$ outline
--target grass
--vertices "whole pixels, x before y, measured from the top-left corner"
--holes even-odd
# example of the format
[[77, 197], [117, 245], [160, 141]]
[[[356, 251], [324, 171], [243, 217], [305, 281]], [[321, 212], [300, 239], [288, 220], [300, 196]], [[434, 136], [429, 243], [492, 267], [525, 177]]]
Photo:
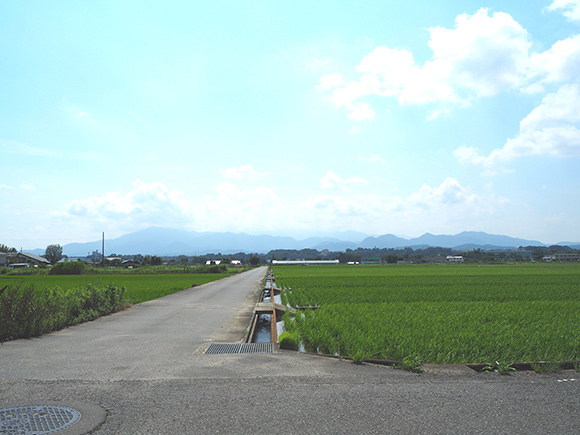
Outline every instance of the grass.
[[377, 358], [402, 361], [411, 357], [426, 363], [446, 364], [463, 363], [488, 363], [496, 361], [574, 361], [580, 358], [580, 264], [518, 264], [514, 265], [414, 265], [315, 266], [302, 267], [276, 266], [275, 271], [278, 286], [292, 288], [284, 295], [291, 305], [297, 307], [319, 306], [316, 310], [305, 310], [303, 315], [296, 316], [295, 323], [304, 344], [311, 349], [350, 357], [354, 360]]
[[0, 288], [9, 285], [20, 285], [24, 287], [31, 285], [38, 289], [42, 289], [58, 287], [63, 288], [75, 288], [91, 284], [96, 285], [114, 284], [125, 288], [125, 300], [129, 303], [134, 304], [168, 295], [195, 285], [200, 285], [232, 275], [231, 272], [225, 273], [213, 273], [201, 274], [197, 273], [185, 274], [113, 274], [91, 275], [54, 275], [0, 276]]
[[0, 275], [0, 342], [20, 338], [32, 337], [97, 318], [119, 310], [125, 305], [134, 304], [154, 299], [174, 293], [190, 287], [200, 285], [229, 276], [236, 272], [223, 273], [138, 274], [66, 275], [32, 275], [18, 276]]

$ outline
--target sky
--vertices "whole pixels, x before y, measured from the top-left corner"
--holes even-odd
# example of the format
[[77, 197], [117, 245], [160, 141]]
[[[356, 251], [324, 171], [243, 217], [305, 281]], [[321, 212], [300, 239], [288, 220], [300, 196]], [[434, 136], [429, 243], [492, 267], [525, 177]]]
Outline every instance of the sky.
[[371, 235], [393, 234], [406, 237], [479, 231], [553, 243], [580, 240], [580, 0], [478, 1], [241, 1], [53, 1], [0, 2], [0, 243], [19, 249], [100, 240], [102, 232], [109, 239], [152, 226], [201, 231], [281, 235], [299, 238], [356, 231]]

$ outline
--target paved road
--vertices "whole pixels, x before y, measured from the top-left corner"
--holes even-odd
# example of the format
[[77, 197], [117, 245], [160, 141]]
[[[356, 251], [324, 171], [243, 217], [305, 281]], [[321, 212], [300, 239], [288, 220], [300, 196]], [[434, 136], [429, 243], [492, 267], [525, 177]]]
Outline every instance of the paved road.
[[375, 365], [354, 365], [348, 362], [284, 351], [273, 354], [234, 355], [203, 355], [195, 353], [207, 340], [236, 341], [242, 338], [265, 269], [259, 269], [133, 307], [128, 311], [33, 340], [19, 340], [0, 345], [0, 407], [14, 402], [59, 401], [77, 401], [100, 406], [107, 410], [107, 419], [94, 434], [294, 433], [396, 433], [575, 434], [580, 433], [580, 374], [570, 371], [546, 375], [523, 373], [502, 376], [444, 367], [428, 368], [431, 372], [420, 376]]

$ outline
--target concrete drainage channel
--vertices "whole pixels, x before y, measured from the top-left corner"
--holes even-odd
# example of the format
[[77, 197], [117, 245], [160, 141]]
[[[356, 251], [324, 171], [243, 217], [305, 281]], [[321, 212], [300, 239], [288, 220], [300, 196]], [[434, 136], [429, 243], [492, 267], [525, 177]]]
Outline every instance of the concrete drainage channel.
[[196, 353], [211, 354], [239, 354], [262, 353], [273, 353], [276, 347], [278, 335], [276, 323], [277, 313], [280, 318], [282, 311], [288, 309], [275, 301], [275, 294], [280, 291], [276, 288], [274, 279], [273, 272], [269, 271], [265, 282], [265, 286], [261, 293], [260, 298], [254, 310], [254, 314], [244, 343], [212, 343], [204, 346]]
[[102, 424], [106, 417], [106, 411], [100, 407], [79, 402], [36, 402], [24, 404], [20, 403], [11, 404], [5, 408], [0, 408], [0, 435], [39, 435], [55, 433], [62, 435], [79, 435], [88, 433]]

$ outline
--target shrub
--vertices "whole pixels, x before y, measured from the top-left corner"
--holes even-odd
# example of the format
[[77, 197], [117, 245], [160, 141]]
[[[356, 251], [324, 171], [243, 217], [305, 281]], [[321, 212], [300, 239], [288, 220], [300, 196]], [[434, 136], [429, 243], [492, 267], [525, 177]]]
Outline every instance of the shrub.
[[78, 261], [72, 261], [70, 262], [66, 262], [58, 263], [51, 268], [49, 272], [50, 275], [79, 275], [84, 273], [86, 266], [84, 262]]
[[283, 332], [279, 338], [279, 347], [282, 349], [295, 350], [299, 350], [299, 338], [297, 333], [289, 332]]

